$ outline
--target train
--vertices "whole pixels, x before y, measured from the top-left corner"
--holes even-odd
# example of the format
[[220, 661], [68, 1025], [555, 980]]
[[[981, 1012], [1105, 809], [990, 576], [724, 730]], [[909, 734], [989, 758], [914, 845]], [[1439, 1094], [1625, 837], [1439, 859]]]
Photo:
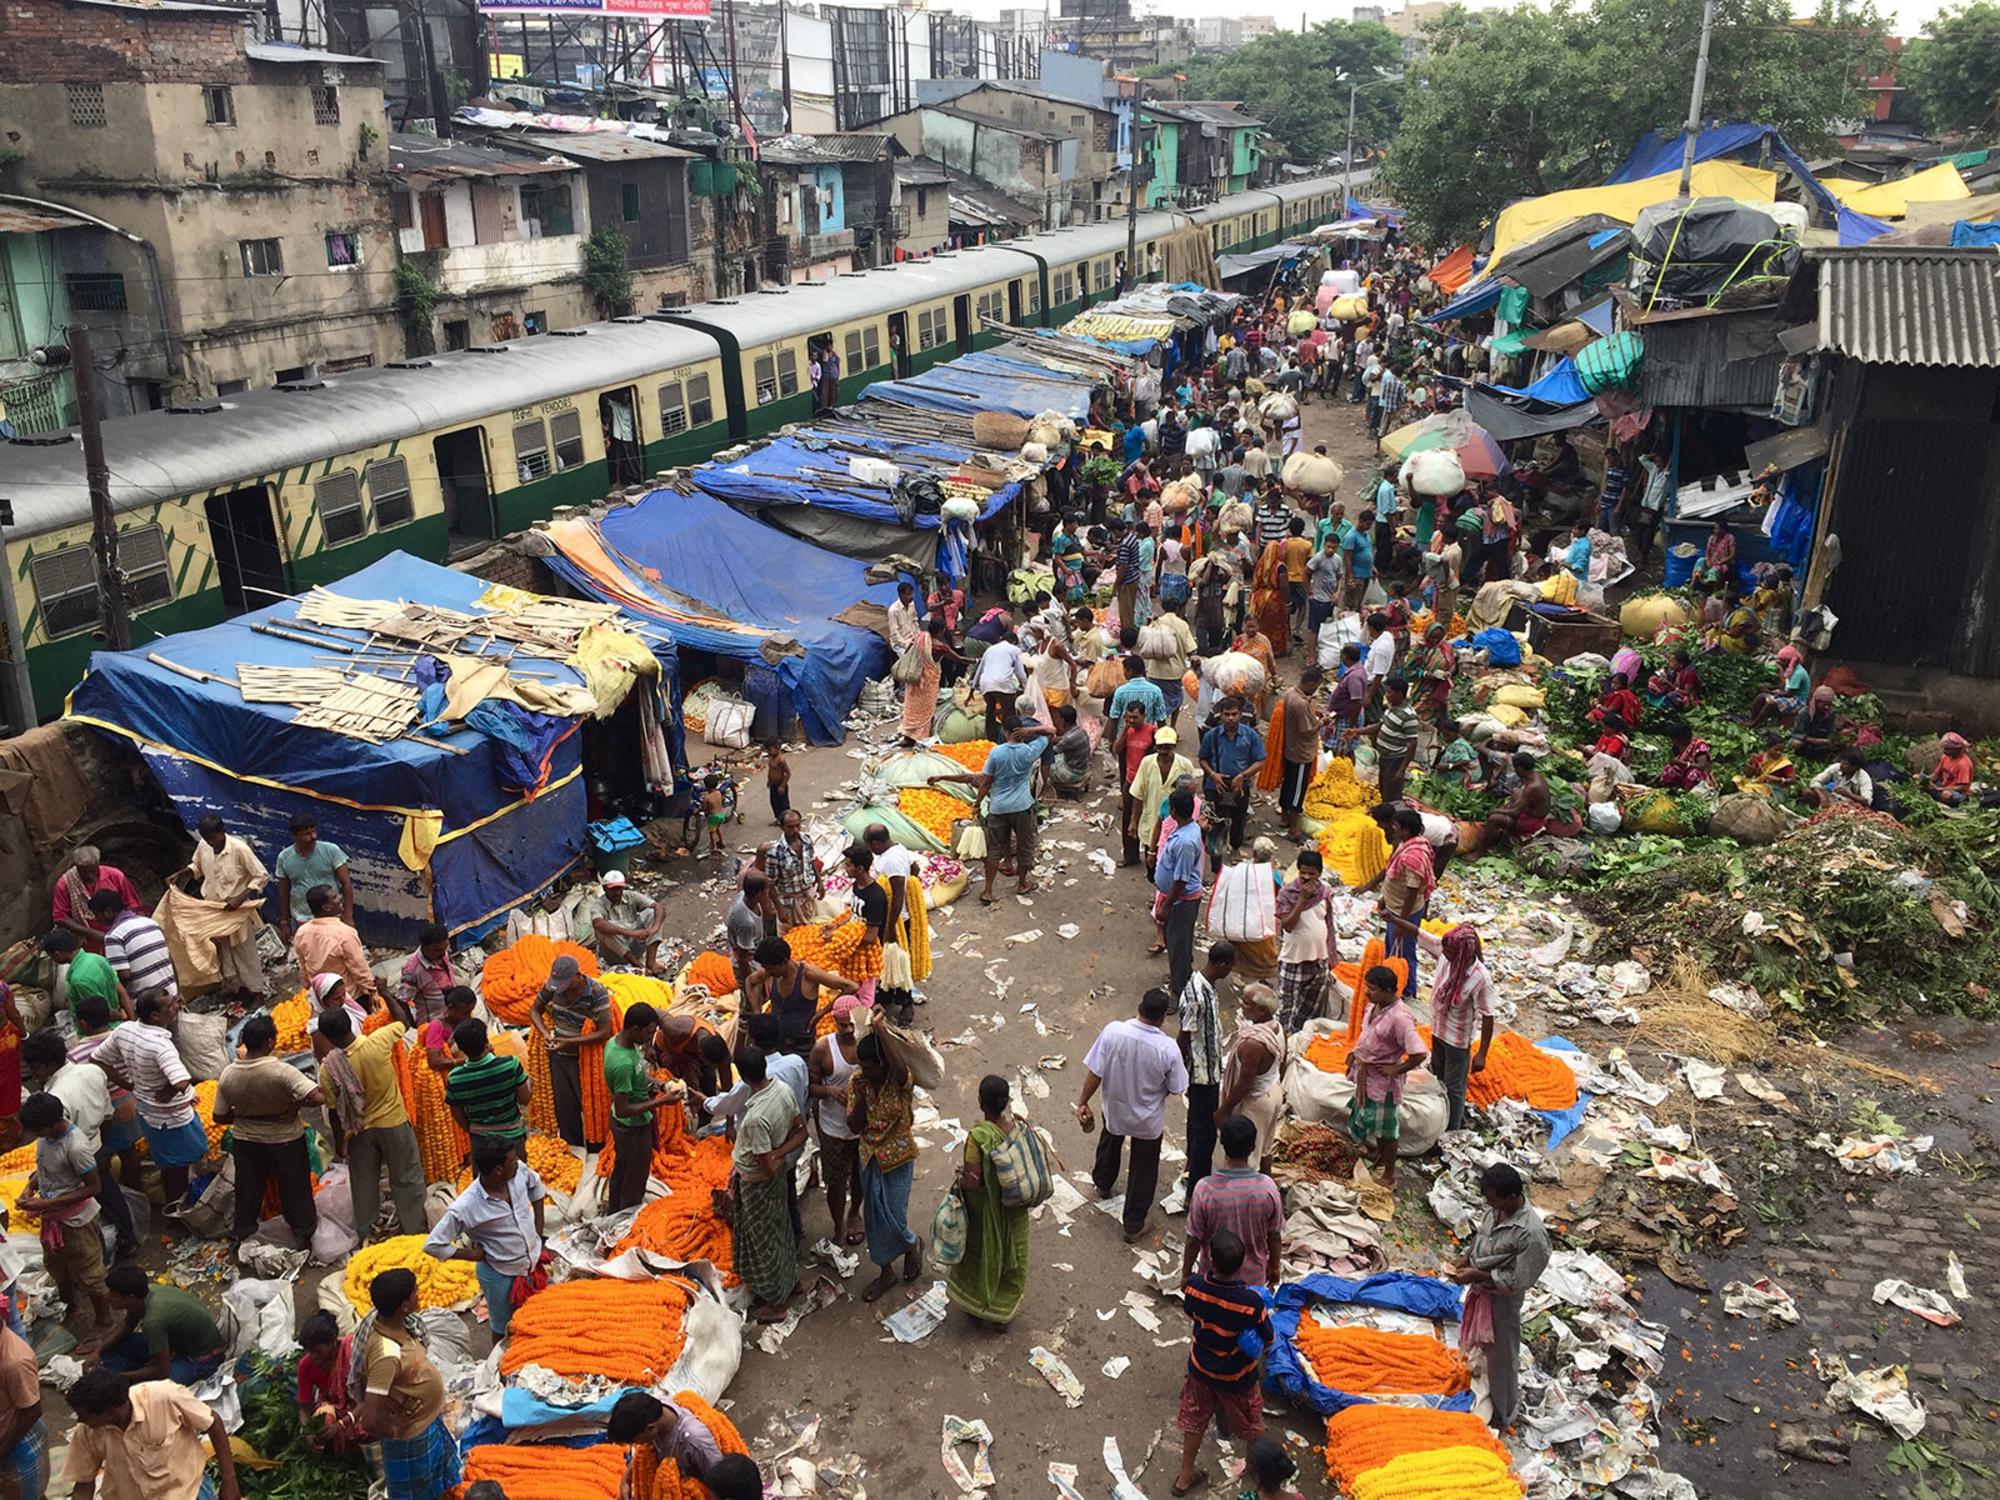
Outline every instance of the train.
[[[341, 578], [395, 549], [439, 562], [669, 467], [690, 465], [809, 417], [808, 341], [830, 338], [842, 357], [841, 398], [999, 341], [994, 325], [1055, 327], [1113, 294], [1128, 227], [1122, 220], [1058, 229], [888, 266], [514, 339], [117, 419], [102, 429], [135, 645], [209, 624]], [[37, 721], [56, 717], [102, 639], [82, 447], [73, 431], [18, 438], [0, 446], [0, 494], [14, 509], [5, 537], [6, 575]], [[1141, 246], [1193, 224], [1208, 230], [1213, 251], [1257, 250], [1341, 214], [1343, 185], [1331, 176], [1242, 192], [1192, 210], [1141, 213], [1135, 229]]]

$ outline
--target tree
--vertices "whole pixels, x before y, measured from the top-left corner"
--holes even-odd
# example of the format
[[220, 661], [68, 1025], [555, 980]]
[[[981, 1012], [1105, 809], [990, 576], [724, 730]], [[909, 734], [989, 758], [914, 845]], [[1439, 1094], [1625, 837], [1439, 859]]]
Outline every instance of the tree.
[[1925, 125], [1932, 130], [1965, 133], [1982, 142], [2000, 140], [2000, 4], [1982, 2], [1942, 12], [1925, 27], [1925, 36], [1903, 49], [1898, 77], [1915, 92]]
[[[1317, 164], [1346, 147], [1348, 89], [1336, 79], [1341, 72], [1358, 79], [1379, 78], [1378, 68], [1393, 71], [1401, 65], [1400, 41], [1381, 24], [1327, 21], [1304, 33], [1275, 32], [1225, 54], [1198, 55], [1183, 66], [1189, 98], [1240, 101], [1246, 112], [1266, 123], [1268, 134], [1294, 163]], [[1384, 85], [1362, 90], [1356, 104], [1356, 149], [1384, 144], [1396, 128], [1398, 86]]]
[[584, 262], [582, 282], [603, 317], [609, 318], [629, 315], [632, 310], [632, 275], [629, 268], [627, 239], [616, 225], [599, 225], [584, 242]]
[[[1674, 131], [1684, 125], [1703, 0], [1599, 0], [1587, 9], [1559, 0], [1550, 7], [1471, 13], [1454, 6], [1428, 32], [1429, 53], [1403, 96], [1401, 124], [1386, 165], [1391, 188], [1425, 235], [1441, 242], [1472, 239], [1509, 200], [1604, 181], [1648, 130]], [[1870, 0], [1826, 0], [1811, 21], [1793, 21], [1786, 0], [1717, 0], [1704, 114], [1710, 121], [1751, 121], [1774, 126], [1796, 148], [1807, 150], [1826, 143], [1836, 122], [1862, 113], [1865, 81], [1887, 60], [1885, 29]]]

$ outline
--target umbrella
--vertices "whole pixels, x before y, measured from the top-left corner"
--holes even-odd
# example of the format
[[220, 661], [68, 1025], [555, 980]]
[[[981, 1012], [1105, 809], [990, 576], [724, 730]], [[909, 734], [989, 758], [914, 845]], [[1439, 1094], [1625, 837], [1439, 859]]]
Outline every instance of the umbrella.
[[1384, 436], [1379, 444], [1384, 455], [1399, 462], [1418, 452], [1442, 449], [1454, 452], [1468, 480], [1492, 479], [1512, 468], [1496, 440], [1482, 427], [1472, 421], [1460, 410], [1433, 414]]

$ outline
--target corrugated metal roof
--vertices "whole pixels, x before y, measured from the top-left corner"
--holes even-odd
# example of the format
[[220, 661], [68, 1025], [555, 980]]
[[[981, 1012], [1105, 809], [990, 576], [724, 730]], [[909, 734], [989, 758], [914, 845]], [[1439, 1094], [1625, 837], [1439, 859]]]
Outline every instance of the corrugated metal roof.
[[1788, 323], [1777, 308], [1767, 307], [1736, 311], [1699, 310], [1698, 314], [1678, 317], [1656, 316], [1646, 321], [1641, 330], [1645, 352], [1641, 366], [1639, 401], [1652, 406], [1716, 409], [1758, 414], [1767, 413], [1776, 394], [1778, 371], [1787, 355], [1777, 339]]
[[800, 134], [764, 139], [761, 148], [761, 158], [772, 162], [798, 165], [809, 164], [871, 163], [880, 160], [885, 152], [895, 150], [895, 138], [887, 133], [856, 133]]
[[1236, 101], [1178, 100], [1171, 107], [1209, 122], [1232, 128], [1258, 127], [1268, 122], [1249, 116]]
[[83, 226], [86, 221], [66, 214], [0, 203], [0, 234], [33, 233]]
[[542, 158], [492, 148], [470, 141], [445, 141], [433, 136], [396, 133], [389, 138], [390, 170], [407, 183], [577, 171], [577, 164], [554, 154]]
[[317, 50], [280, 42], [251, 41], [245, 44], [246, 57], [254, 61], [272, 63], [383, 67], [381, 60], [372, 57]]
[[2000, 255], [1990, 250], [1863, 246], [1810, 252], [1819, 265], [1818, 305], [1819, 347], [1870, 363], [2000, 368]]
[[567, 156], [602, 162], [660, 159], [690, 159], [698, 157], [700, 153], [628, 135], [605, 132], [582, 133], [525, 131], [518, 138], [538, 148]]

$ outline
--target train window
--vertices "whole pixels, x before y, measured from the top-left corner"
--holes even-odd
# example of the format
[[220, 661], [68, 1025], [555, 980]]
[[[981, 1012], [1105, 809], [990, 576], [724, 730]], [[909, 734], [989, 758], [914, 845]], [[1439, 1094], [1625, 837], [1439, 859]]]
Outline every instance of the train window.
[[796, 394], [799, 389], [799, 375], [796, 349], [780, 348], [777, 353], [778, 388], [781, 396], [790, 396]]
[[850, 374], [878, 367], [882, 362], [879, 324], [870, 323], [859, 329], [850, 329], [845, 336], [845, 360]]
[[711, 392], [710, 377], [705, 373], [690, 375], [686, 381], [688, 420], [691, 426], [701, 426], [710, 423], [714, 417]]
[[1060, 306], [1075, 300], [1076, 293], [1073, 275], [1068, 269], [1052, 272], [1052, 297], [1055, 304]]
[[551, 472], [544, 424], [539, 418], [517, 423], [513, 426], [512, 437], [519, 483], [527, 483], [540, 479]]
[[1233, 224], [1225, 221], [1216, 225], [1216, 243], [1219, 248], [1226, 248], [1232, 244], [1234, 239], [1234, 233]]
[[132, 528], [119, 533], [119, 566], [126, 579], [132, 604], [139, 610], [170, 601], [174, 592], [167, 556], [165, 536], [161, 527], [156, 525]]
[[659, 389], [659, 399], [663, 434], [669, 436], [677, 434], [685, 430], [688, 424], [683, 385], [679, 380], [662, 384]]
[[585, 461], [580, 412], [573, 410], [556, 413], [550, 419], [550, 434], [554, 445], [555, 467], [558, 472], [581, 466]]
[[1107, 259], [1100, 259], [1092, 264], [1092, 290], [1102, 293], [1111, 287], [1111, 261]]
[[315, 485], [315, 504], [319, 513], [325, 541], [330, 546], [352, 541], [366, 530], [359, 478], [353, 470], [342, 470], [322, 477]]
[[753, 363], [755, 398], [758, 404], [767, 404], [777, 398], [776, 365], [774, 357], [768, 354], [756, 357]]
[[374, 528], [379, 531], [405, 524], [413, 519], [414, 512], [407, 461], [399, 457], [377, 460], [369, 465], [366, 472], [367, 489], [372, 507]]
[[45, 633], [53, 639], [94, 627], [101, 616], [93, 552], [87, 544], [62, 549], [34, 559], [30, 566]]
[[948, 317], [943, 308], [918, 310], [918, 351], [928, 350], [946, 343], [950, 338]]
[[1041, 294], [1039, 278], [1031, 276], [1025, 279], [1026, 287], [1026, 311], [1031, 314], [1038, 313], [1042, 310]]
[[975, 305], [981, 327], [1004, 324], [1006, 318], [1005, 295], [1003, 291], [997, 290], [979, 294]]

